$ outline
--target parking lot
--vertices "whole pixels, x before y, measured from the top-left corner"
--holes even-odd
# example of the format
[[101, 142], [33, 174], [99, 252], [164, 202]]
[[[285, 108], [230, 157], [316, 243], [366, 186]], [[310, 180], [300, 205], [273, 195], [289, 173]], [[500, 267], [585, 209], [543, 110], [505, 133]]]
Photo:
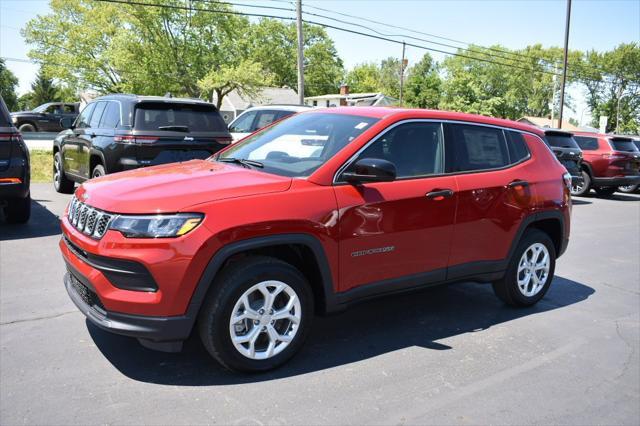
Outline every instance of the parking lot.
[[284, 367], [263, 375], [242, 375], [226, 372], [210, 359], [196, 337], [190, 340], [181, 354], [165, 354], [144, 349], [133, 339], [112, 335], [90, 326], [68, 298], [62, 283], [64, 268], [57, 246], [59, 235], [58, 219], [70, 197], [55, 193], [51, 184], [32, 184], [33, 216], [28, 226], [0, 225], [0, 424], [205, 424], [344, 424], [348, 423], [401, 424], [639, 424], [640, 408], [640, 195], [616, 195], [613, 199], [581, 198], [574, 203], [571, 241], [567, 253], [558, 261], [554, 283], [546, 297], [532, 309], [511, 309], [500, 303], [488, 285], [465, 283], [363, 303], [342, 314], [318, 320], [302, 352]]

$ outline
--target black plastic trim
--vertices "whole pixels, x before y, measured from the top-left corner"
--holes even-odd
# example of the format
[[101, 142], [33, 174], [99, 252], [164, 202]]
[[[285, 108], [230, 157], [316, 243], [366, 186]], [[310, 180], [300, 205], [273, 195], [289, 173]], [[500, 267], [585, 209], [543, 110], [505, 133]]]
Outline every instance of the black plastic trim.
[[592, 183], [594, 186], [609, 187], [613, 187], [640, 184], [640, 176], [636, 175], [636, 176], [615, 177], [611, 178], [607, 177], [592, 177]]

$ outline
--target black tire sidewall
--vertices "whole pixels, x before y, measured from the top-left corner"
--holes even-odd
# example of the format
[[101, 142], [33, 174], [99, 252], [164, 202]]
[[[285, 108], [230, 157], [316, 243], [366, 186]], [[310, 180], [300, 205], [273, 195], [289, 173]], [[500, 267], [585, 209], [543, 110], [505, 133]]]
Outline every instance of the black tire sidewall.
[[[104, 168], [105, 167], [100, 164], [99, 164], [95, 166], [92, 171], [91, 176], [92, 179], [95, 178], [103, 176], [107, 175], [106, 174], [106, 172]], [[98, 173], [97, 177], [96, 174], [96, 173]]]
[[635, 193], [640, 187], [639, 185], [634, 185], [630, 187], [630, 189], [625, 188], [621, 187], [618, 187], [617, 191], [624, 193], [630, 194], [631, 193]]
[[[556, 258], [556, 252], [554, 244], [547, 234], [537, 229], [530, 229], [525, 234], [516, 249], [511, 260], [505, 276], [504, 283], [507, 287], [505, 290], [509, 293], [510, 298], [519, 306], [531, 306], [535, 304], [544, 297], [549, 288], [554, 277]], [[549, 252], [550, 258], [550, 266], [548, 278], [543, 288], [534, 296], [528, 297], [521, 293], [517, 285], [518, 265], [522, 256], [527, 248], [536, 243], [543, 243]]]
[[[208, 302], [212, 304], [204, 309], [205, 315], [198, 320], [208, 322], [206, 329], [211, 332], [206, 333], [201, 329], [201, 337], [205, 346], [214, 357], [224, 366], [232, 370], [247, 372], [257, 372], [270, 370], [283, 364], [298, 352], [307, 337], [313, 317], [313, 296], [309, 285], [303, 275], [292, 266], [284, 262], [274, 259], [260, 257], [255, 259], [249, 259], [221, 276], [214, 285], [214, 293]], [[281, 353], [267, 360], [253, 360], [242, 355], [233, 345], [229, 330], [229, 322], [234, 306], [244, 292], [257, 283], [268, 280], [276, 280], [284, 282], [292, 288], [298, 296], [301, 306], [302, 314], [298, 330], [294, 339]]]
[[[34, 124], [30, 123], [23, 123], [18, 128], [21, 133], [26, 132], [28, 133], [37, 131], [37, 127]], [[26, 128], [31, 128], [31, 130], [23, 130]]]

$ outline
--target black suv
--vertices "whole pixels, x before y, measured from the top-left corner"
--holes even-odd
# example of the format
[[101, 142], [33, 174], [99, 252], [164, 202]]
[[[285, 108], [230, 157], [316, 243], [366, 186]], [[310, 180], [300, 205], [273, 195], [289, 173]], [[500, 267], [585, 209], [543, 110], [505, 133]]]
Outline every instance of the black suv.
[[152, 165], [206, 158], [231, 142], [231, 137], [223, 120], [214, 105], [200, 100], [165, 97], [156, 97], [118, 94], [100, 97], [88, 104], [73, 123], [63, 120], [63, 125], [70, 128], [59, 134], [54, 141], [53, 156], [54, 188], [60, 193], [73, 193], [74, 183], [111, 173]]
[[18, 129], [12, 124], [9, 112], [4, 101], [0, 95], [0, 207], [3, 211], [6, 220], [11, 223], [23, 223], [28, 221], [31, 209], [30, 188], [30, 169], [29, 152]]
[[582, 184], [584, 180], [581, 173], [582, 157], [582, 151], [574, 138], [572, 133], [556, 129], [544, 129], [545, 133], [544, 141], [571, 175], [572, 183], [572, 188], [575, 188]]
[[15, 126], [22, 132], [59, 132], [65, 129], [61, 124], [61, 119], [70, 119], [71, 122], [78, 116], [79, 110], [79, 103], [61, 103], [46, 103], [35, 108], [31, 111], [23, 111], [11, 113], [11, 119]]

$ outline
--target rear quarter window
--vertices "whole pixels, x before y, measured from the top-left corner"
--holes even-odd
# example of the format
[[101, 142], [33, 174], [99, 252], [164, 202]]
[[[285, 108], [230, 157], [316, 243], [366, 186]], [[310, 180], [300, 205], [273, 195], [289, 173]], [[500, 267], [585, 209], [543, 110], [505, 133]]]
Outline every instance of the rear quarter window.
[[566, 135], [559, 135], [549, 134], [545, 136], [548, 143], [551, 147], [566, 148], [579, 148], [579, 147], [576, 141], [572, 136]]
[[529, 157], [530, 154], [525, 140], [522, 134], [518, 132], [512, 131], [505, 131], [510, 159], [510, 163], [514, 164], [519, 162]]
[[168, 102], [140, 102], [135, 109], [134, 128], [138, 130], [163, 130], [162, 127], [177, 126], [184, 126], [191, 132], [227, 132], [227, 126], [217, 110], [213, 105], [205, 104], [172, 103]]
[[583, 150], [597, 150], [598, 148], [598, 142], [597, 138], [593, 137], [577, 136], [573, 136], [576, 141], [579, 147]]
[[635, 152], [638, 150], [632, 140], [610, 140], [610, 144], [612, 148], [613, 149], [617, 151], [631, 152]]

